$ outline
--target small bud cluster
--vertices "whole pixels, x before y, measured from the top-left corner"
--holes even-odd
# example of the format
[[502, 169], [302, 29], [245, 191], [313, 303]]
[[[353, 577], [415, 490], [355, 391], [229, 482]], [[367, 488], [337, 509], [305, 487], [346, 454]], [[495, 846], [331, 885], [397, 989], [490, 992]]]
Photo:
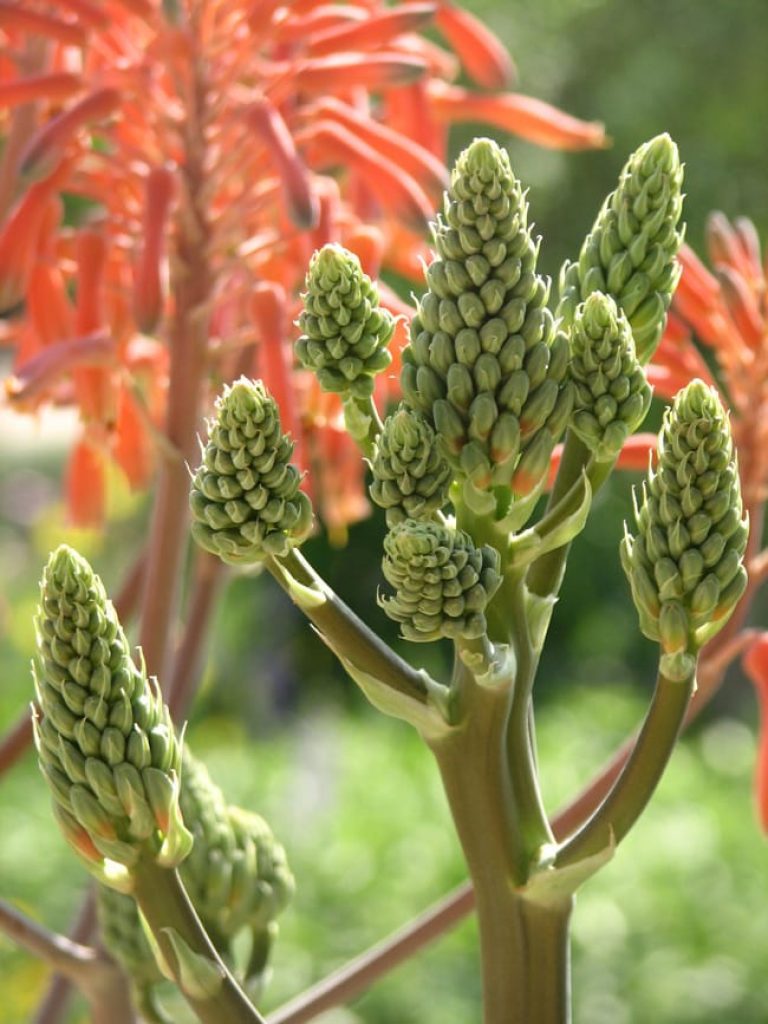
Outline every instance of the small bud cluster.
[[226, 388], [216, 402], [216, 417], [209, 426], [209, 439], [203, 451], [203, 460], [193, 479], [190, 500], [193, 518], [192, 535], [199, 545], [230, 564], [253, 564], [270, 555], [282, 555], [306, 537], [311, 527], [312, 511], [309, 499], [300, 489], [301, 477], [299, 470], [290, 462], [294, 444], [282, 433], [277, 405], [261, 383], [243, 378]]
[[744, 590], [747, 578], [743, 563], [749, 525], [743, 517], [738, 472], [727, 417], [715, 391], [696, 379], [677, 395], [674, 405], [666, 411], [659, 439], [659, 465], [650, 471], [636, 510], [637, 535], [626, 534], [621, 546], [622, 564], [629, 579], [644, 634], [662, 645], [662, 668], [671, 678], [682, 677], [692, 669], [693, 657], [700, 647], [723, 626]]
[[322, 388], [351, 398], [366, 399], [372, 394], [375, 376], [390, 364], [391, 356], [387, 349], [395, 324], [389, 312], [379, 307], [378, 289], [363, 272], [358, 257], [338, 245], [330, 244], [317, 251], [311, 261], [307, 277], [303, 311], [298, 322], [302, 333], [296, 344], [296, 353], [303, 366], [315, 373]]
[[570, 427], [594, 454], [599, 461], [615, 458], [629, 435], [642, 423], [650, 406], [652, 391], [636, 358], [631, 328], [624, 314], [618, 311], [613, 300], [600, 292], [594, 292], [576, 310], [571, 336], [571, 357], [570, 372], [575, 385], [574, 407]]
[[396, 412], [386, 419], [371, 464], [373, 479], [370, 490], [372, 500], [386, 511], [386, 522], [390, 528], [407, 518], [428, 518], [446, 506], [452, 475], [450, 467], [437, 446], [434, 431], [422, 416], [401, 405]]
[[499, 553], [490, 546], [476, 548], [467, 533], [432, 522], [407, 519], [390, 531], [384, 541], [385, 556], [383, 562], [384, 576], [394, 589], [394, 595], [380, 598], [379, 603], [389, 617], [400, 624], [403, 636], [409, 640], [425, 642], [447, 637], [454, 639], [471, 639], [481, 637], [486, 631], [485, 609], [501, 582]]
[[676, 256], [683, 239], [683, 231], [678, 229], [683, 200], [682, 191], [683, 170], [676, 145], [668, 135], [662, 134], [642, 145], [634, 152], [621, 172], [617, 188], [607, 197], [591, 231], [584, 242], [577, 263], [565, 263], [561, 275], [558, 314], [567, 325], [572, 324], [577, 306], [596, 290], [611, 295], [631, 325], [638, 359], [642, 365], [650, 360], [661, 338], [668, 308], [680, 274]]
[[38, 661], [35, 675], [40, 712], [34, 724], [40, 766], [52, 789], [55, 814], [69, 842], [97, 875], [108, 873], [106, 861], [131, 869], [144, 854], [167, 866], [178, 864], [188, 854], [192, 838], [184, 827], [178, 805], [181, 754], [167, 707], [163, 704], [155, 680], [150, 681], [131, 659], [128, 643], [101, 582], [84, 559], [64, 545], [52, 554], [43, 576], [37, 626]]

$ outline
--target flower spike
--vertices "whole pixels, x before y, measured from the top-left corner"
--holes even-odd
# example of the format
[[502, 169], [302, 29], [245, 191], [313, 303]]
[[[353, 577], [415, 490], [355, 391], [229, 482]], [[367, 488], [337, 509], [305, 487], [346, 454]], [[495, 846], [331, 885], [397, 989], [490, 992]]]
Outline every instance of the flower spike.
[[209, 439], [203, 451], [203, 460], [193, 479], [190, 500], [193, 518], [192, 533], [197, 543], [229, 564], [241, 565], [257, 563], [271, 555], [282, 555], [305, 539], [311, 529], [312, 511], [309, 499], [300, 489], [301, 477], [299, 471], [291, 462], [293, 443], [282, 433], [277, 405], [261, 383], [242, 378], [234, 384], [226, 387], [216, 403], [216, 418], [209, 424]]
[[584, 242], [577, 263], [566, 262], [561, 271], [558, 314], [568, 324], [572, 323], [576, 307], [595, 290], [611, 295], [632, 326], [637, 357], [642, 365], [650, 360], [661, 338], [669, 305], [680, 275], [680, 268], [676, 257], [683, 240], [683, 230], [678, 228], [682, 207], [683, 169], [675, 142], [666, 134], [662, 134], [639, 147], [622, 170], [616, 190], [607, 197], [591, 231]]
[[651, 469], [636, 506], [637, 536], [626, 531], [621, 547], [622, 564], [628, 577], [644, 634], [662, 645], [662, 671], [670, 678], [683, 678], [689, 674], [701, 646], [723, 627], [745, 589], [747, 577], [743, 562], [748, 532], [748, 521], [743, 517], [739, 478], [727, 417], [715, 390], [696, 379], [679, 393], [672, 407], [666, 411], [658, 445], [659, 468]]
[[188, 855], [193, 838], [183, 824], [178, 802], [181, 767], [181, 750], [166, 706], [162, 703], [157, 686], [131, 659], [128, 643], [101, 582], [86, 561], [72, 549], [64, 545], [51, 555], [43, 576], [39, 610], [36, 622], [38, 655], [35, 679], [40, 711], [34, 722], [39, 764], [51, 788], [56, 818], [69, 842], [101, 881], [129, 891], [131, 869], [144, 857], [168, 867], [177, 865]]

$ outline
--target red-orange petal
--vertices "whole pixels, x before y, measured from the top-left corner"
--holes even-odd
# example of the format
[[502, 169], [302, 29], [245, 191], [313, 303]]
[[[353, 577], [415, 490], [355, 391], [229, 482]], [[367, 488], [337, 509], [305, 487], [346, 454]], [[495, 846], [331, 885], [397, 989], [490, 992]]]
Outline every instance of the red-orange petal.
[[10, 107], [42, 99], [57, 101], [68, 98], [82, 88], [82, 79], [77, 75], [66, 72], [58, 72], [30, 76], [0, 83], [0, 107]]
[[247, 121], [265, 144], [280, 176], [280, 181], [286, 197], [289, 215], [296, 225], [303, 229], [309, 229], [316, 225], [319, 211], [316, 198], [313, 193], [311, 178], [297, 151], [293, 138], [279, 111], [265, 98], [250, 105], [247, 111]]
[[324, 97], [305, 111], [307, 117], [320, 116], [337, 123], [355, 134], [383, 156], [397, 164], [407, 172], [429, 193], [438, 195], [448, 187], [449, 177], [444, 165], [429, 151], [412, 138], [375, 120], [334, 97]]
[[113, 457], [125, 474], [132, 489], [141, 491], [149, 484], [154, 468], [155, 451], [145, 418], [139, 408], [137, 400], [129, 388], [121, 386], [117, 401], [117, 412], [111, 446]]
[[320, 167], [326, 167], [340, 158], [360, 172], [364, 179], [383, 207], [417, 232], [425, 229], [433, 213], [433, 205], [419, 184], [392, 161], [384, 157], [351, 131], [333, 121], [323, 120], [304, 133], [303, 139], [314, 142], [309, 154], [311, 162]]
[[395, 53], [344, 53], [327, 57], [307, 59], [297, 65], [291, 79], [291, 89], [312, 94], [343, 91], [358, 86], [374, 90], [413, 82], [421, 78], [425, 71], [425, 63], [420, 59]]
[[352, 24], [343, 24], [327, 28], [309, 36], [306, 41], [309, 51], [314, 55], [322, 55], [352, 50], [369, 50], [389, 44], [400, 34], [419, 29], [427, 25], [436, 12], [436, 3], [406, 2], [392, 8], [373, 13], [370, 17]]
[[54, 40], [63, 44], [81, 47], [86, 45], [87, 35], [83, 27], [71, 21], [60, 19], [50, 15], [30, 10], [21, 5], [0, 0], [0, 30], [16, 30]]
[[141, 249], [134, 272], [133, 310], [138, 328], [145, 333], [153, 333], [162, 314], [164, 297], [163, 293], [162, 266], [164, 243], [174, 189], [174, 178], [170, 169], [163, 167], [153, 167], [147, 176], [144, 188], [143, 230], [141, 240]]
[[742, 660], [745, 671], [755, 685], [758, 699], [759, 719], [758, 745], [754, 779], [755, 800], [760, 823], [764, 832], [768, 833], [768, 633], [762, 633], [748, 649]]
[[65, 488], [66, 502], [69, 520], [73, 526], [85, 528], [98, 528], [103, 525], [105, 516], [106, 494], [105, 468], [103, 456], [100, 450], [84, 436], [76, 445], [71, 453], [66, 473]]
[[720, 264], [717, 269], [723, 297], [731, 317], [745, 344], [753, 350], [759, 349], [766, 337], [766, 324], [755, 296], [741, 273], [731, 265]]
[[459, 121], [478, 121], [490, 124], [539, 145], [557, 149], [576, 150], [606, 146], [605, 126], [598, 122], [586, 122], [576, 118], [541, 100], [517, 93], [506, 93], [489, 96], [474, 94], [463, 88], [438, 82], [429, 82], [429, 93], [434, 111], [440, 117], [452, 123]]
[[113, 88], [102, 88], [92, 92], [72, 106], [43, 125], [32, 137], [21, 155], [20, 162], [20, 172], [27, 177], [41, 177], [49, 174], [60, 157], [63, 148], [77, 132], [81, 128], [90, 122], [102, 120], [113, 114], [119, 108], [121, 97], [120, 92]]
[[507, 89], [516, 78], [516, 69], [509, 53], [497, 36], [474, 15], [446, 0], [441, 1], [435, 19], [438, 28], [459, 58], [464, 69], [473, 81], [487, 89]]

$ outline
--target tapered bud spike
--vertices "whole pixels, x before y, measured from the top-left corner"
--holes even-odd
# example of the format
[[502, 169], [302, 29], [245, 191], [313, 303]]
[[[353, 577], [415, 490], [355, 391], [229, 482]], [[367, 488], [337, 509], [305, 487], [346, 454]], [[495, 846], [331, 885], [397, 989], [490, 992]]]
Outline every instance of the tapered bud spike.
[[[436, 258], [427, 270], [428, 289], [411, 324], [410, 344], [403, 353], [402, 388], [406, 404], [427, 418], [462, 488], [463, 499], [479, 513], [494, 511], [494, 488], [511, 486], [520, 463], [524, 463], [525, 493], [529, 493], [540, 481], [530, 479], [530, 471], [546, 474], [550, 452], [568, 419], [573, 396], [567, 375], [568, 349], [566, 336], [556, 333], [552, 316], [546, 306], [549, 284], [535, 272], [538, 246], [527, 225], [527, 203], [505, 152], [489, 139], [477, 139], [457, 158], [443, 212], [434, 227]], [[543, 461], [537, 454], [545, 447], [549, 448]], [[537, 456], [525, 458], [532, 448]]]
[[391, 356], [387, 348], [396, 324], [391, 314], [380, 306], [378, 289], [363, 272], [358, 257], [341, 246], [329, 243], [313, 255], [307, 276], [303, 310], [298, 321], [302, 333], [296, 344], [296, 353], [303, 366], [315, 373], [323, 390], [364, 400], [372, 395], [375, 377], [391, 363]]
[[627, 531], [621, 547], [622, 563], [631, 585], [645, 635], [661, 644], [662, 670], [673, 679], [691, 671], [698, 649], [724, 625], [743, 592], [747, 580], [743, 562], [749, 526], [743, 514], [738, 471], [727, 418], [716, 391], [696, 379], [678, 394], [672, 407], [666, 410], [658, 444], [658, 467], [650, 469], [641, 496], [635, 495], [636, 536]]
[[401, 405], [397, 411], [386, 419], [371, 464], [373, 480], [370, 490], [372, 500], [386, 511], [386, 523], [391, 527], [407, 518], [418, 519], [432, 517], [446, 505], [452, 476], [450, 466], [437, 448], [434, 432], [423, 417]]
[[571, 428], [594, 454], [597, 461], [610, 461], [618, 455], [626, 439], [640, 426], [649, 409], [652, 392], [644, 373], [636, 357], [631, 328], [624, 314], [618, 310], [612, 297], [594, 291], [576, 310], [571, 336], [571, 356], [570, 373], [575, 386], [574, 406], [571, 418]]
[[606, 199], [575, 263], [566, 262], [560, 276], [560, 300], [557, 312], [567, 326], [572, 323], [577, 306], [596, 290], [612, 297], [631, 324], [638, 361], [643, 365], [650, 360], [662, 336], [668, 308], [680, 275], [680, 268], [676, 258], [683, 239], [683, 230], [679, 227], [683, 198], [682, 192], [683, 170], [676, 145], [667, 134], [661, 134], [638, 148], [630, 157], [620, 175], [617, 187]]
[[[108, 861], [123, 867], [121, 885], [130, 888], [130, 869], [142, 856], [158, 860], [160, 849], [174, 849], [173, 865], [180, 863], [188, 853], [192, 839], [177, 809], [181, 752], [159, 693], [132, 660], [128, 644], [101, 582], [84, 559], [65, 545], [52, 554], [42, 578], [40, 605], [36, 621], [38, 657], [35, 679], [40, 710], [35, 726], [40, 767], [49, 782], [64, 833], [95, 874], [104, 880], [110, 873]], [[86, 857], [81, 828], [87, 835], [91, 852]], [[165, 783], [159, 797], [158, 778]]]
[[447, 637], [457, 640], [479, 638], [486, 632], [485, 609], [501, 582], [499, 553], [490, 546], [476, 548], [468, 534], [432, 522], [406, 519], [387, 534], [384, 541], [383, 573], [394, 590], [394, 595], [380, 597], [379, 603], [389, 617], [400, 624], [403, 636], [411, 641], [425, 642]]
[[[257, 814], [227, 805], [222, 793], [210, 778], [206, 768], [184, 749], [180, 804], [184, 819], [194, 838], [192, 852], [180, 868], [181, 877], [190, 899], [219, 952], [229, 965], [235, 966], [234, 940], [245, 928], [251, 934], [253, 945], [262, 951], [257, 964], [252, 957], [244, 971], [238, 971], [241, 981], [251, 988], [257, 983], [266, 966], [266, 956], [276, 928], [275, 919], [293, 895], [294, 883], [282, 846], [276, 841], [267, 823]], [[145, 936], [134, 900], [100, 886], [98, 897], [99, 916], [106, 947], [126, 970], [143, 999], [153, 999], [153, 988], [163, 980]]]
[[251, 381], [244, 377], [223, 390], [216, 403], [216, 415], [209, 425], [209, 433], [201, 464], [192, 481], [190, 503], [193, 519], [192, 534], [197, 543], [229, 564], [239, 565], [254, 564], [271, 555], [282, 555], [306, 538], [312, 526], [312, 508], [308, 497], [300, 490], [301, 474], [291, 460], [294, 443], [282, 432], [277, 404], [260, 381]]

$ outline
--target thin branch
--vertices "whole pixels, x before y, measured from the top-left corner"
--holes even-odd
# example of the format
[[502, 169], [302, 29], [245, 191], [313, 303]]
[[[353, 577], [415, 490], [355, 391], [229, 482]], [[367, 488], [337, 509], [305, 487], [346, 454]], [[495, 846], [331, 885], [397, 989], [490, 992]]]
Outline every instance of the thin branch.
[[30, 711], [26, 709], [0, 740], [0, 777], [9, 770], [24, 754], [32, 742], [33, 736], [32, 719]]
[[421, 915], [308, 990], [281, 1007], [268, 1017], [268, 1024], [301, 1024], [336, 1006], [349, 1002], [358, 996], [376, 980], [396, 967], [456, 924], [474, 908], [474, 894], [470, 882], [466, 881]]
[[168, 692], [168, 704], [174, 721], [180, 721], [187, 712], [200, 679], [199, 662], [201, 653], [207, 634], [211, 615], [220, 584], [224, 577], [224, 564], [212, 555], [199, 551], [196, 558], [194, 589], [191, 597], [182, 640], [176, 652]]
[[[43, 999], [39, 1006], [33, 1024], [57, 1024], [63, 1018], [72, 995], [70, 979], [64, 974], [59, 972], [53, 976]], [[74, 923], [70, 929], [69, 936], [72, 941], [79, 943], [87, 943], [91, 938], [96, 928], [96, 906], [94, 888], [90, 885], [77, 913]]]
[[49, 930], [45, 926], [34, 921], [7, 901], [0, 899], [0, 929], [18, 945], [45, 961], [57, 970], [82, 986], [89, 971], [101, 959], [98, 951], [92, 947], [80, 944]]

